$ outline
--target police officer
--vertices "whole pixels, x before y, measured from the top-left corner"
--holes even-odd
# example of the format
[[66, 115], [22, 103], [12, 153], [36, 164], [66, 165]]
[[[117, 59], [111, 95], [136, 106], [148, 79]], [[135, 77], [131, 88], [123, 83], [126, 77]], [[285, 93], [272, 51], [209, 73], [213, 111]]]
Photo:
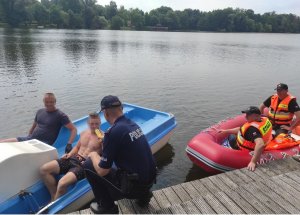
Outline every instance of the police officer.
[[[141, 206], [147, 206], [152, 196], [151, 188], [155, 180], [156, 174], [156, 166], [148, 143], [140, 127], [134, 122], [127, 118], [123, 114], [123, 109], [122, 104], [117, 96], [108, 95], [103, 98], [101, 102], [101, 108], [107, 121], [111, 126], [105, 134], [103, 145], [103, 152], [101, 156], [95, 152], [90, 154], [88, 159], [85, 163], [85, 170], [87, 179], [91, 186], [94, 193], [96, 202], [91, 203], [90, 208], [95, 213], [118, 213], [118, 208], [114, 203], [115, 200], [126, 198], [136, 199], [137, 203]], [[114, 164], [118, 169], [112, 168]]]

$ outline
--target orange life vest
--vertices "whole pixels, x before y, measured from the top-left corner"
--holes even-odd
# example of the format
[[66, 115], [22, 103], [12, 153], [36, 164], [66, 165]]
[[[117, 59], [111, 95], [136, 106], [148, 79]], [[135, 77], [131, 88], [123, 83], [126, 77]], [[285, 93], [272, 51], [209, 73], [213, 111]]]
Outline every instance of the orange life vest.
[[260, 122], [255, 121], [250, 123], [245, 123], [240, 129], [237, 136], [237, 140], [238, 146], [242, 149], [254, 150], [255, 146], [255, 143], [247, 140], [243, 137], [245, 137], [245, 134], [249, 127], [252, 126], [258, 129], [260, 133], [265, 144], [266, 144], [271, 141], [272, 137], [272, 124], [268, 118], [266, 117], [261, 117], [262, 121]]
[[265, 149], [266, 151], [271, 150], [275, 150], [288, 148], [293, 147], [296, 145], [299, 145], [300, 141], [297, 141], [293, 138], [287, 134], [281, 133], [271, 141], [268, 144]]
[[300, 125], [299, 125], [295, 127], [292, 131], [293, 134], [300, 135]]
[[269, 108], [269, 112], [268, 114], [269, 118], [273, 124], [283, 125], [284, 124], [290, 124], [293, 118], [294, 114], [289, 112], [288, 107], [291, 100], [296, 98], [290, 95], [289, 95], [285, 98], [279, 103], [278, 104], [279, 99], [277, 94], [276, 94], [271, 97], [271, 104]]

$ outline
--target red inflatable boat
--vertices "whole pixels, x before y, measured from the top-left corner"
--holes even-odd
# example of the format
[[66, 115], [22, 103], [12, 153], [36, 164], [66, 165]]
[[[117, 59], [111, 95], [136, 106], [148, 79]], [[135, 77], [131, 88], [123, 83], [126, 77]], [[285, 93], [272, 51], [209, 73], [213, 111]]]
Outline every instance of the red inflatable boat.
[[[238, 127], [242, 126], [246, 122], [245, 115], [239, 115], [237, 117], [222, 121], [215, 125], [201, 132], [190, 140], [186, 148], [186, 152], [191, 161], [205, 170], [205, 171], [213, 173], [218, 173], [246, 167], [251, 159], [253, 152], [244, 151], [232, 149], [222, 145], [227, 135], [218, 133], [218, 129], [226, 129]], [[290, 155], [294, 155], [299, 153], [299, 144], [292, 147], [276, 150], [264, 151], [260, 158], [258, 163], [261, 164], [274, 160], [279, 159], [283, 159]], [[295, 138], [300, 137], [296, 135], [293, 135]]]

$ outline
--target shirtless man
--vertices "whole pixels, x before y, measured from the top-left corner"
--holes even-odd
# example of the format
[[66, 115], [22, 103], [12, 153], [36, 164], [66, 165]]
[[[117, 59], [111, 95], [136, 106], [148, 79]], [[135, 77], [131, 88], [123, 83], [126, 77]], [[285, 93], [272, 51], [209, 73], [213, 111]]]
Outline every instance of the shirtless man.
[[[96, 152], [101, 153], [102, 149], [102, 138], [97, 136], [95, 130], [98, 129], [101, 123], [99, 116], [96, 112], [89, 114], [88, 124], [89, 128], [81, 133], [80, 138], [77, 144], [70, 152], [65, 154], [59, 159], [51, 161], [43, 165], [40, 169], [40, 173], [43, 180], [50, 193], [52, 202], [61, 196], [66, 193], [68, 186], [86, 177], [85, 176], [82, 166], [81, 166], [91, 152]], [[60, 174], [65, 174], [57, 183], [54, 176]]]

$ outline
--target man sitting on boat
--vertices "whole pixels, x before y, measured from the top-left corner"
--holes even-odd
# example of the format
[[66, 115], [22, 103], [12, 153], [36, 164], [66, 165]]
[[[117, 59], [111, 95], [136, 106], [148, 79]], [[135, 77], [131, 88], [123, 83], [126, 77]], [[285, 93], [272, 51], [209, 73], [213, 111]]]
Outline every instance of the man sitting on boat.
[[[299, 106], [296, 101], [296, 98], [288, 93], [288, 85], [283, 83], [279, 83], [275, 89], [277, 93], [271, 96], [264, 101], [260, 106], [260, 110], [263, 114], [264, 108], [269, 107], [268, 116], [273, 125], [273, 129], [276, 133], [276, 136], [281, 133], [288, 133], [288, 131], [292, 131], [299, 123], [300, 119], [300, 110]], [[296, 116], [296, 119], [292, 122], [294, 115]]]
[[[85, 130], [80, 134], [80, 138], [76, 146], [68, 153], [63, 155], [60, 159], [51, 161], [43, 165], [40, 169], [40, 173], [43, 180], [50, 193], [51, 197], [51, 201], [55, 200], [66, 192], [68, 186], [77, 182], [85, 177], [84, 171], [82, 165], [90, 153], [93, 152], [101, 153], [102, 149], [102, 138], [96, 135], [98, 130], [101, 123], [98, 113], [90, 113], [89, 116], [88, 123], [89, 129]], [[57, 182], [54, 176], [59, 174], [66, 174]]]
[[233, 149], [246, 150], [254, 151], [253, 157], [249, 163], [247, 168], [252, 171], [255, 171], [256, 164], [260, 157], [265, 147], [272, 139], [272, 125], [270, 121], [267, 117], [261, 117], [261, 112], [257, 107], [251, 106], [246, 110], [241, 112], [246, 114], [247, 122], [243, 126], [230, 129], [223, 130], [219, 130], [218, 132], [228, 134], [233, 134], [229, 136], [229, 142]]
[[54, 93], [45, 93], [43, 100], [45, 108], [38, 110], [35, 117], [34, 122], [29, 132], [28, 136], [24, 137], [11, 138], [2, 140], [0, 142], [16, 142], [25, 141], [33, 139], [37, 139], [47, 144], [52, 145], [55, 141], [62, 126], [64, 126], [69, 129], [71, 133], [68, 141], [66, 147], [66, 152], [69, 152], [72, 148], [72, 144], [77, 134], [77, 129], [69, 119], [67, 115], [58, 109], [56, 107], [56, 99]]

